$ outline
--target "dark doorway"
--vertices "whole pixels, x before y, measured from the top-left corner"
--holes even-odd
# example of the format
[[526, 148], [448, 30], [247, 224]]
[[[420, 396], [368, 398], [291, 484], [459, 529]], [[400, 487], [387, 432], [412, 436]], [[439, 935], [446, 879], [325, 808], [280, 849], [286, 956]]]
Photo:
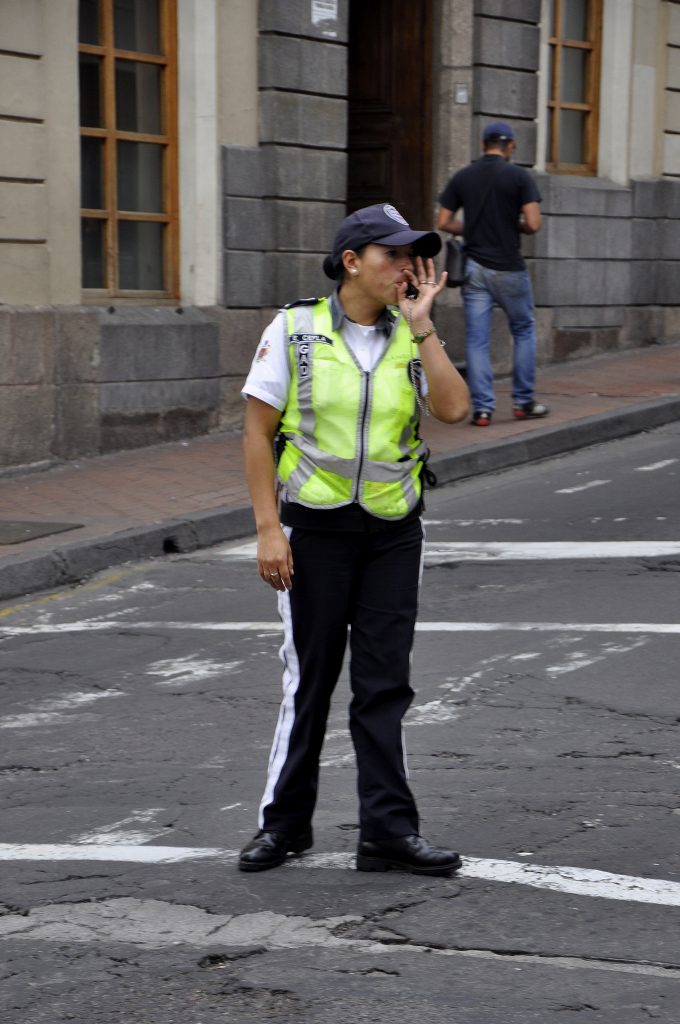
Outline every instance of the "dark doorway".
[[384, 201], [393, 203], [413, 226], [429, 227], [433, 218], [431, 188], [431, 126], [432, 0], [350, 0], [349, 45], [349, 118], [348, 143], [348, 213], [362, 206]]

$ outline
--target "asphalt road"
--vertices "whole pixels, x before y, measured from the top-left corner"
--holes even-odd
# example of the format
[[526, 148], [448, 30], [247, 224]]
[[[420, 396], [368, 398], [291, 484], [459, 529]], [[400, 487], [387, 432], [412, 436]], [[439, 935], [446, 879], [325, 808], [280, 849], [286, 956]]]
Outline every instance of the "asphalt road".
[[8, 1024], [176, 1024], [259, 1023], [540, 1024], [559, 1022], [635, 1024], [680, 1021], [680, 746], [678, 742], [680, 423], [646, 434], [431, 492], [426, 513], [428, 547], [413, 672], [417, 696], [405, 726], [411, 773], [426, 836], [461, 849], [465, 869], [452, 880], [353, 871], [357, 816], [352, 752], [346, 728], [347, 679], [341, 679], [330, 718], [313, 852], [274, 871], [246, 876], [235, 869], [234, 854], [253, 832], [279, 699], [278, 631], [274, 599], [256, 575], [248, 543], [123, 567], [76, 588], [0, 606], [0, 1012]]

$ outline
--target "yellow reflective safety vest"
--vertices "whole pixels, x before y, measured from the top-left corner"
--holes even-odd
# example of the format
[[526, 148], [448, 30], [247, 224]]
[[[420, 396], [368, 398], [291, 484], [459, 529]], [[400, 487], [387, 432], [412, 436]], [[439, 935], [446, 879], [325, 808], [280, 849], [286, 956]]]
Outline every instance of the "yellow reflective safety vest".
[[278, 475], [286, 487], [289, 500], [311, 508], [336, 508], [356, 502], [370, 514], [386, 520], [401, 520], [418, 505], [422, 489], [421, 474], [426, 447], [419, 435], [419, 413], [411, 378], [410, 362], [419, 358], [410, 331], [398, 311], [391, 311], [397, 321], [389, 345], [373, 371], [364, 372], [334, 326], [329, 301], [324, 298], [312, 305], [296, 306], [287, 310], [291, 387], [279, 429], [284, 442], [278, 465]]

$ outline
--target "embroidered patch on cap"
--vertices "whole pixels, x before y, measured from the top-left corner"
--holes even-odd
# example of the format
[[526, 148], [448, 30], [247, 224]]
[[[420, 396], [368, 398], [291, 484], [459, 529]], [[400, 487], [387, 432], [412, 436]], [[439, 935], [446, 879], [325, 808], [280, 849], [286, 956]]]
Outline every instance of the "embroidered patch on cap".
[[407, 222], [394, 206], [390, 204], [383, 205], [383, 212], [389, 217], [399, 223], [407, 227], [409, 226]]

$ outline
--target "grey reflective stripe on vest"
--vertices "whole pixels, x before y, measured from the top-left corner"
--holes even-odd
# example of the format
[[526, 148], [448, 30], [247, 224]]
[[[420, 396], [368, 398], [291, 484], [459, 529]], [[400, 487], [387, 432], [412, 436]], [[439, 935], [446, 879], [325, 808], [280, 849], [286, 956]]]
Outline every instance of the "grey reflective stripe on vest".
[[[300, 429], [304, 435], [311, 437], [315, 436], [316, 426], [316, 420], [312, 403], [312, 385], [314, 350], [314, 346], [307, 343], [306, 348], [307, 362], [306, 373], [301, 373], [301, 365], [304, 353], [302, 343], [295, 343], [295, 358], [297, 370], [298, 404], [300, 411]], [[313, 306], [303, 306], [293, 309], [294, 334], [312, 334], [314, 325]]]
[[[318, 467], [342, 477], [350, 476], [352, 463], [348, 464], [347, 460], [336, 457], [318, 448], [310, 439], [315, 436], [316, 420], [312, 398], [312, 381], [313, 377], [314, 345], [308, 344], [306, 372], [301, 373], [301, 366], [305, 353], [300, 351], [300, 343], [295, 343], [295, 364], [297, 372], [298, 404], [300, 415], [299, 428], [302, 434], [295, 436], [294, 443], [303, 456], [287, 480], [287, 487], [291, 494], [299, 494], [300, 490], [311, 478]], [[293, 308], [293, 334], [314, 334], [314, 306], [303, 306]]]

